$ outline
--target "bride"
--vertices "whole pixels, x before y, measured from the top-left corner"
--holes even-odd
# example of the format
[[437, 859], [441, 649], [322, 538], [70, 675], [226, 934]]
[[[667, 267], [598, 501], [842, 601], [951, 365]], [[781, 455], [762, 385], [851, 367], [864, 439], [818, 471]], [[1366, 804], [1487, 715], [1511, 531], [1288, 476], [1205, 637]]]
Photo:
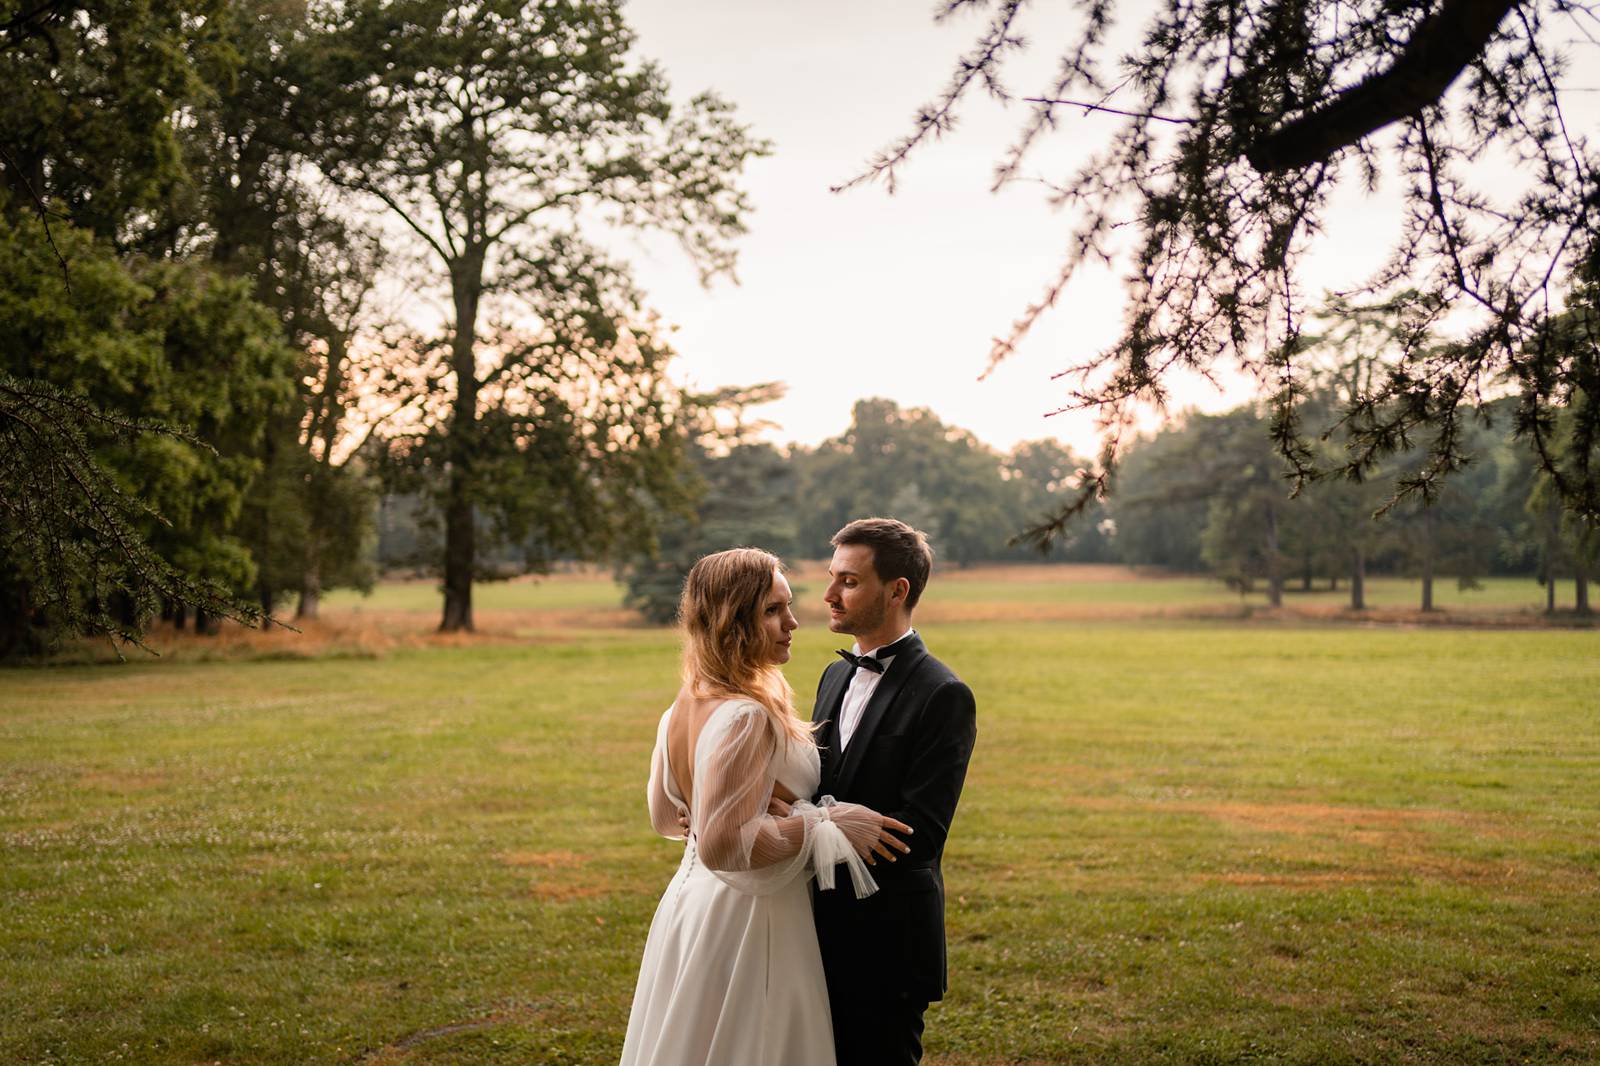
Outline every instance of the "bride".
[[621, 1066], [834, 1066], [835, 1058], [827, 994], [806, 881], [815, 872], [820, 888], [832, 888], [835, 864], [845, 862], [858, 898], [877, 889], [865, 864], [907, 849], [895, 835], [911, 828], [860, 805], [808, 800], [820, 783], [819, 754], [808, 727], [794, 714], [794, 695], [779, 667], [789, 659], [794, 620], [790, 589], [777, 558], [757, 548], [739, 548], [704, 557], [689, 573], [679, 608], [685, 639], [682, 688], [659, 722], [648, 788], [650, 818], [658, 834], [686, 841], [683, 859], [658, 906], [647, 938], [622, 1055]]

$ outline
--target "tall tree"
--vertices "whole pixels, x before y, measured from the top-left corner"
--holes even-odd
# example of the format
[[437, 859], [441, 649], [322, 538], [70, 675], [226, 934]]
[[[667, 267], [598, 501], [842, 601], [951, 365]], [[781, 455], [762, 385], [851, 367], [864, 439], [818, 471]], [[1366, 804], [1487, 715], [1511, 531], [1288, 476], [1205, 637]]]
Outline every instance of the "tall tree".
[[0, 506], [9, 516], [0, 545], [4, 598], [15, 612], [0, 644], [31, 643], [11, 622], [50, 632], [105, 632], [136, 641], [157, 599], [247, 619], [259, 616], [227, 594], [250, 574], [251, 560], [232, 533], [241, 494], [253, 474], [252, 450], [266, 409], [279, 401], [289, 380], [285, 352], [247, 291], [198, 266], [171, 261], [184, 231], [184, 205], [192, 187], [180, 148], [181, 115], [199, 105], [209, 92], [205, 72], [225, 73], [229, 51], [210, 28], [223, 5], [213, 0], [170, 3], [64, 0], [8, 7], [0, 21], [0, 65], [8, 90], [0, 104], [0, 298], [8, 328], [0, 345], [0, 417], [9, 440], [0, 469]]
[[[1427, 430], [1430, 458], [1395, 488], [1428, 496], [1463, 462], [1458, 426], [1485, 383], [1504, 376], [1535, 406], [1555, 400], [1575, 370], [1546, 350], [1531, 358], [1527, 346], [1558, 301], [1565, 276], [1588, 257], [1600, 207], [1596, 152], [1562, 112], [1566, 41], [1591, 34], [1592, 9], [1566, 0], [1432, 0], [1407, 5], [1375, 0], [1162, 0], [1139, 10], [1138, 42], [1126, 57], [1111, 54], [1115, 17], [1130, 9], [1102, 1], [1081, 5], [1083, 24], [1066, 44], [1055, 79], [1030, 96], [1023, 132], [997, 169], [996, 186], [1031, 177], [1030, 152], [1070, 114], [1109, 124], [1100, 152], [1054, 186], [1054, 201], [1076, 212], [1066, 263], [990, 356], [1002, 360], [1062, 293], [1082, 262], [1103, 259], [1126, 264], [1130, 299], [1124, 332], [1113, 346], [1068, 371], [1067, 409], [1098, 408], [1113, 427], [1132, 403], [1162, 403], [1174, 372], [1209, 372], [1232, 361], [1254, 372], [1273, 396], [1280, 448], [1302, 476], [1314, 473], [1296, 418], [1302, 312], [1299, 265], [1325, 224], [1336, 191], [1394, 181], [1406, 209], [1386, 266], [1356, 290], [1361, 298], [1402, 308], [1408, 329], [1387, 374], [1375, 376], [1345, 409], [1355, 420], [1337, 465], [1355, 473]], [[915, 149], [950, 129], [966, 97], [981, 92], [1012, 101], [1007, 63], [1028, 45], [1022, 27], [1028, 0], [946, 0], [941, 15], [991, 7], [988, 26], [943, 93], [919, 112], [914, 131], [876, 158], [857, 180], [894, 179]], [[1121, 449], [1114, 434], [1076, 501], [1034, 532], [1047, 537], [1106, 488]], [[1592, 519], [1600, 514], [1600, 477], [1555, 481], [1567, 507]], [[1449, 316], [1455, 343], [1440, 349], [1427, 333]], [[1590, 436], [1600, 430], [1600, 409], [1578, 415]], [[1536, 432], [1531, 417], [1518, 426], [1525, 436]]]
[[255, 454], [270, 414], [291, 398], [293, 361], [270, 313], [249, 297], [248, 286], [193, 264], [156, 261], [131, 269], [102, 242], [68, 223], [55, 226], [54, 243], [68, 261], [75, 287], [66, 289], [37, 223], [0, 229], [0, 315], [9, 325], [0, 344], [0, 415], [7, 447], [0, 468], [0, 507], [8, 516], [0, 543], [0, 584], [17, 584], [6, 596], [25, 619], [43, 610], [52, 629], [104, 632], [135, 640], [157, 598], [186, 602], [209, 617], [241, 611], [226, 596], [250, 587], [255, 563], [235, 528], [240, 509], [260, 466]]
[[[1477, 439], [1470, 447], [1475, 460], [1436, 492], [1431, 501], [1418, 498], [1398, 505], [1387, 513], [1396, 530], [1394, 540], [1400, 551], [1400, 561], [1407, 573], [1420, 579], [1420, 609], [1425, 612], [1436, 610], [1435, 583], [1439, 575], [1452, 575], [1461, 589], [1479, 587], [1477, 579], [1489, 571], [1499, 537], [1492, 501], [1501, 476], [1495, 429], [1476, 421], [1471, 430]], [[1397, 457], [1397, 464], [1426, 461], [1413, 452]]]
[[660, 472], [645, 456], [662, 432], [666, 396], [660, 370], [666, 352], [653, 336], [625, 268], [606, 259], [592, 238], [598, 228], [656, 227], [675, 235], [706, 277], [729, 272], [746, 202], [734, 181], [746, 159], [763, 151], [720, 101], [707, 94], [675, 112], [660, 69], [628, 58], [633, 39], [616, 2], [570, 4], [523, 0], [361, 0], [329, 9], [324, 81], [316, 95], [333, 106], [314, 120], [324, 168], [335, 181], [379, 200], [415, 240], [428, 267], [449, 288], [451, 313], [435, 388], [434, 420], [411, 453], [433, 463], [445, 526], [443, 630], [470, 629], [481, 508], [499, 513], [504, 528], [590, 551], [619, 532], [614, 511]]

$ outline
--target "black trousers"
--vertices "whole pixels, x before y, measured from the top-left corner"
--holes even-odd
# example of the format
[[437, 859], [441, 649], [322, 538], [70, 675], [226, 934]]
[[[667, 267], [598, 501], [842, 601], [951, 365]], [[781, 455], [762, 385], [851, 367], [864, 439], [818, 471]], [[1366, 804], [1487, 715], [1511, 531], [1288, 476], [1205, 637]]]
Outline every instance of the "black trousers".
[[917, 1066], [922, 1056], [923, 1016], [928, 1003], [902, 1000], [854, 1000], [835, 997], [831, 1003], [837, 1066]]

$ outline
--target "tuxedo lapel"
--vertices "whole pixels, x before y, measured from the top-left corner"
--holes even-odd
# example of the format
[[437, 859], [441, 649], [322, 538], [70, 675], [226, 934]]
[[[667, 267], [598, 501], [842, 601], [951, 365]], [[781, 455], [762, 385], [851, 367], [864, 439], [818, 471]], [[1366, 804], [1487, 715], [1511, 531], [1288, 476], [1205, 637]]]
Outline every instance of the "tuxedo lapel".
[[919, 639], [907, 642], [905, 650], [897, 654], [873, 692], [833, 774], [833, 787], [841, 792], [847, 791], [852, 778], [887, 710], [893, 703], [901, 688], [927, 654], [925, 646]]
[[820, 724], [814, 735], [819, 748], [822, 775], [819, 794], [831, 793], [833, 780], [839, 765], [838, 739], [839, 735], [837, 719], [850, 672], [841, 662], [830, 666], [825, 672], [812, 713], [812, 722]]
[[851, 672], [841, 663], [835, 662], [826, 669], [819, 690], [817, 700], [812, 712], [812, 722], [821, 723], [836, 718], [842, 701], [842, 697]]

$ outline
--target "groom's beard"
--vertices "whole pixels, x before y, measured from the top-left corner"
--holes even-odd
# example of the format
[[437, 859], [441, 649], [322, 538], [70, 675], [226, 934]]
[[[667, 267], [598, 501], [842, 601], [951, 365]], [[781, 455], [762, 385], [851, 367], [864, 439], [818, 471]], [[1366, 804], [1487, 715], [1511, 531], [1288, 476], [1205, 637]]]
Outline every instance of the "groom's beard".
[[839, 632], [854, 635], [872, 632], [882, 627], [887, 617], [887, 595], [874, 603], [860, 607], [855, 613], [847, 614], [840, 620]]

